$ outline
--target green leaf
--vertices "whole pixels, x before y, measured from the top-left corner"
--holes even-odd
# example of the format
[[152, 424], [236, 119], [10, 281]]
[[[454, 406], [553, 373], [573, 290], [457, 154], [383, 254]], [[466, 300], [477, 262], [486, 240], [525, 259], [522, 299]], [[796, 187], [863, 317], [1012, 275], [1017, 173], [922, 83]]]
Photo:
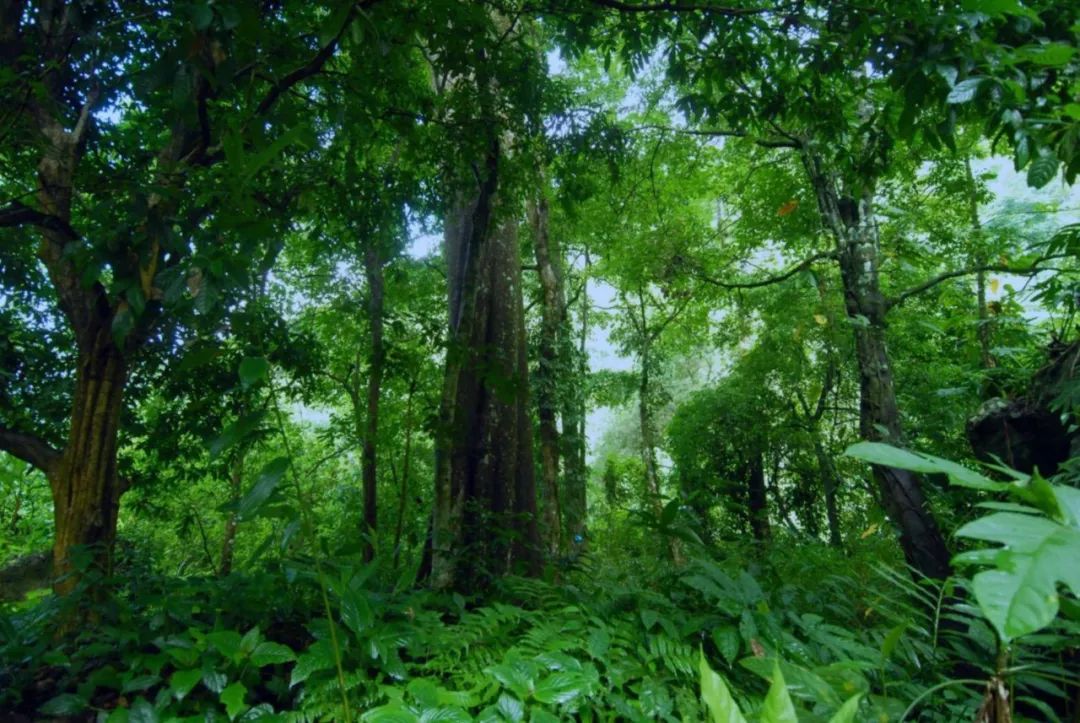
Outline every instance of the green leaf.
[[245, 633], [240, 642], [240, 651], [245, 655], [249, 655], [254, 651], [261, 641], [262, 637], [259, 627], [255, 626]]
[[266, 464], [260, 472], [251, 488], [241, 500], [237, 510], [239, 520], [250, 520], [270, 496], [284, 477], [289, 465], [289, 459], [285, 457], [279, 457]]
[[1076, 593], [1080, 593], [1080, 567], [1074, 563], [1080, 556], [1080, 529], [1066, 527], [1045, 518], [1008, 512], [1002, 512], [978, 519], [962, 527], [956, 534], [964, 537], [1002, 543], [1006, 547], [996, 551], [995, 562], [997, 569], [981, 572], [974, 577], [973, 585], [976, 598], [983, 613], [1005, 641], [1040, 630], [1051, 622], [1057, 614], [1059, 604], [1056, 586], [1058, 581], [1065, 583]]
[[899, 643], [910, 624], [908, 622], [904, 622], [894, 627], [893, 627], [885, 637], [882, 643], [881, 652], [883, 660], [888, 660]]
[[198, 683], [202, 676], [202, 671], [195, 669], [189, 670], [181, 670], [174, 672], [170, 678], [170, 689], [172, 693], [177, 700], [183, 700]]
[[1008, 491], [1012, 485], [995, 482], [978, 473], [954, 462], [929, 455], [900, 449], [887, 444], [872, 442], [860, 442], [847, 448], [844, 454], [875, 464], [924, 473], [948, 475], [951, 483], [963, 487], [987, 491]]
[[213, 440], [209, 446], [211, 458], [215, 458], [228, 449], [247, 438], [256, 432], [266, 414], [263, 410], [241, 417], [226, 427], [220, 436]]
[[967, 79], [956, 84], [950, 91], [946, 99], [947, 103], [952, 104], [960, 104], [969, 102], [973, 99], [982, 83], [987, 79], [983, 77], [976, 77]]
[[239, 366], [238, 372], [243, 387], [247, 388], [254, 384], [263, 380], [267, 377], [269, 369], [269, 363], [265, 357], [248, 357], [243, 360]]
[[1037, 189], [1046, 186], [1057, 174], [1059, 163], [1057, 157], [1048, 153], [1045, 153], [1034, 160], [1028, 169], [1027, 182], [1029, 186]]
[[845, 702], [830, 719], [828, 723], [853, 723], [856, 719], [855, 717], [858, 712], [859, 705], [861, 700], [861, 694], [857, 694]]
[[219, 700], [225, 705], [226, 712], [230, 719], [235, 719], [246, 707], [244, 700], [247, 690], [241, 682], [234, 682], [224, 689], [220, 694]]
[[51, 699], [42, 705], [38, 710], [39, 713], [50, 716], [68, 716], [77, 714], [83, 711], [87, 705], [87, 701], [84, 697], [73, 694], [61, 694]]
[[739, 654], [741, 639], [738, 629], [731, 625], [726, 625], [712, 630], [712, 637], [719, 651], [729, 665], [735, 662]]
[[240, 651], [242, 638], [238, 632], [233, 630], [223, 630], [209, 633], [206, 637], [207, 641], [212, 645], [226, 658], [231, 660], [237, 657]]
[[288, 647], [282, 644], [267, 641], [259, 644], [251, 654], [251, 663], [257, 667], [263, 667], [268, 665], [284, 663], [292, 661], [296, 659], [295, 653]]
[[774, 662], [771, 684], [763, 704], [761, 723], [798, 723], [798, 719], [778, 662]]
[[209, 27], [213, 20], [214, 15], [212, 7], [209, 4], [203, 3], [193, 5], [191, 11], [193, 24], [196, 30], [204, 30]]
[[368, 710], [362, 715], [362, 720], [371, 723], [416, 723], [420, 720], [417, 715], [409, 709], [400, 701], [393, 701], [391, 703]]
[[156, 675], [141, 675], [128, 680], [123, 686], [121, 690], [122, 694], [144, 691], [160, 682], [160, 677]]
[[521, 701], [509, 694], [504, 692], [499, 698], [496, 703], [496, 709], [511, 722], [516, 723], [524, 719], [525, 707]]
[[713, 671], [708, 664], [703, 654], [700, 654], [699, 663], [701, 694], [710, 712], [713, 723], [747, 723], [731, 695], [721, 676]]
[[559, 671], [539, 681], [533, 693], [533, 697], [539, 702], [551, 705], [565, 705], [583, 694], [587, 683], [583, 676], [577, 673]]
[[128, 717], [128, 723], [157, 723], [160, 719], [157, 711], [153, 705], [145, 699], [140, 697], [135, 700], [131, 706]]
[[307, 680], [312, 673], [330, 669], [335, 667], [335, 662], [329, 644], [325, 641], [317, 641], [308, 648], [297, 660], [296, 664], [293, 668], [290, 680], [290, 688]]
[[474, 719], [471, 715], [461, 708], [453, 707], [441, 707], [423, 711], [419, 719], [420, 723], [473, 723]]
[[215, 693], [220, 693], [224, 688], [228, 680], [226, 674], [214, 670], [208, 669], [203, 671], [202, 680], [207, 689]]
[[1027, 17], [1040, 23], [1038, 16], [1032, 9], [1024, 7], [1018, 0], [964, 0], [962, 7], [969, 12], [980, 12], [992, 17], [1000, 17], [1004, 15], [1014, 15]]
[[113, 317], [111, 325], [111, 333], [116, 346], [123, 348], [125, 340], [134, 328], [134, 316], [130, 308], [126, 305], [121, 305]]
[[1048, 43], [1043, 45], [1035, 45], [1022, 47], [1016, 51], [1018, 55], [1027, 60], [1036, 64], [1046, 66], [1061, 66], [1066, 64], [1076, 55], [1076, 48], [1063, 43]]

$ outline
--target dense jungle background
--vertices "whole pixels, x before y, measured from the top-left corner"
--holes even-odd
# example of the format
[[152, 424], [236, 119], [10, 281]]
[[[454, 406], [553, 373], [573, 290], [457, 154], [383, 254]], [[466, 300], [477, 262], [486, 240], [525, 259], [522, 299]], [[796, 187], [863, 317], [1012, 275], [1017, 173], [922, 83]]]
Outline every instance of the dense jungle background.
[[0, 0], [0, 720], [89, 721], [803, 721], [1080, 721], [1080, 190], [1080, 5], [1064, 0], [175, 0]]

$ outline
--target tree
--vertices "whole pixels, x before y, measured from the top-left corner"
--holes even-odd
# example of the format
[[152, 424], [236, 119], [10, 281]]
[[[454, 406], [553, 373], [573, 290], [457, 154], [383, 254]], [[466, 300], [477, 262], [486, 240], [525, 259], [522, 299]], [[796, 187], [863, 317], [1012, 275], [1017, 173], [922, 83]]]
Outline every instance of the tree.
[[[247, 272], [241, 260], [273, 253], [274, 225], [251, 221], [258, 205], [273, 212], [284, 210], [256, 181], [285, 149], [297, 144], [305, 129], [300, 102], [289, 92], [316, 77], [333, 56], [356, 15], [375, 2], [348, 5], [315, 48], [280, 30], [320, 24], [319, 14], [293, 3], [266, 17], [253, 8], [194, 6], [190, 14], [151, 4], [140, 7], [13, 0], [2, 5], [4, 63], [14, 71], [4, 75], [4, 96], [11, 99], [15, 118], [8, 132], [33, 151], [13, 157], [19, 185], [5, 184], [11, 199], [0, 211], [0, 227], [35, 230], [40, 238], [37, 251], [74, 342], [74, 386], [65, 443], [57, 448], [30, 430], [2, 428], [3, 449], [46, 472], [52, 487], [55, 511], [56, 592], [69, 594], [79, 582], [69, 555], [73, 546], [92, 546], [96, 566], [108, 572], [120, 497], [129, 484], [117, 468], [118, 439], [132, 359], [152, 340], [157, 318], [194, 306], [208, 311]], [[239, 217], [220, 213], [224, 202], [243, 211]]]

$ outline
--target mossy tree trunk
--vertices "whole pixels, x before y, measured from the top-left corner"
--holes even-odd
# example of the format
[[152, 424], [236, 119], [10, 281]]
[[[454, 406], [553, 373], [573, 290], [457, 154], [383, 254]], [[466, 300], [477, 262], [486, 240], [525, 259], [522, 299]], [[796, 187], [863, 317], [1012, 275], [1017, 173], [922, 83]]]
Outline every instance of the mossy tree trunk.
[[445, 223], [445, 243], [448, 265], [449, 341], [437, 443], [435, 506], [433, 517], [431, 582], [435, 588], [463, 588], [483, 584], [508, 571], [538, 575], [542, 560], [537, 514], [520, 257], [514, 205], [497, 200], [500, 143], [492, 138], [483, 163], [484, 173], [470, 195], [452, 208]]

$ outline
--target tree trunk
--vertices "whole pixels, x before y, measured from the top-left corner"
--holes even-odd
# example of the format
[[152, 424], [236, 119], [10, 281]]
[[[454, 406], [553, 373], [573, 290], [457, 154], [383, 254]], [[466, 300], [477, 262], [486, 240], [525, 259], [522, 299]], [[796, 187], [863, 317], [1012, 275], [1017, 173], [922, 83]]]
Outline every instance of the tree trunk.
[[822, 477], [824, 489], [830, 545], [839, 549], [843, 547], [842, 535], [839, 518], [837, 494], [839, 484], [839, 477], [832, 459], [827, 452], [819, 436], [818, 430], [814, 428], [814, 448], [817, 459], [819, 473]]
[[[853, 196], [842, 195], [835, 180], [824, 168], [820, 158], [807, 151], [803, 159], [816, 194], [823, 221], [833, 234], [840, 268], [847, 314], [854, 331], [856, 356], [860, 379], [860, 432], [863, 439], [903, 445], [903, 435], [885, 337], [887, 303], [879, 287], [879, 236], [872, 203], [873, 188], [862, 188]], [[951, 573], [947, 546], [935, 520], [927, 507], [918, 478], [909, 471], [875, 464], [872, 469], [885, 510], [900, 532], [900, 542], [908, 564], [928, 578], [943, 579]]]
[[409, 482], [411, 467], [411, 458], [413, 427], [412, 402], [418, 380], [414, 377], [410, 382], [406, 403], [405, 419], [405, 444], [402, 465], [402, 475], [400, 489], [400, 496], [394, 535], [393, 550], [393, 567], [397, 568], [400, 557], [400, 550], [409, 490]]
[[[233, 564], [236, 533], [238, 525], [237, 513], [235, 510], [230, 513], [225, 525], [222, 541], [222, 547], [218, 575], [224, 577], [231, 573]], [[234, 503], [238, 503], [241, 497], [244, 468], [245, 449], [241, 447], [235, 454], [230, 475], [230, 485], [231, 499]]]
[[561, 259], [557, 244], [550, 239], [548, 221], [548, 202], [541, 189], [537, 199], [529, 201], [529, 214], [533, 232], [535, 253], [541, 290], [541, 323], [538, 354], [538, 364], [535, 386], [537, 397], [542, 512], [543, 526], [542, 531], [546, 548], [551, 555], [558, 555], [563, 546], [562, 517], [559, 490], [560, 438], [557, 422], [561, 382], [566, 366], [560, 354], [560, 340], [565, 314], [565, 300]]
[[383, 264], [377, 243], [373, 240], [365, 251], [364, 258], [365, 275], [369, 293], [368, 308], [371, 333], [370, 359], [367, 386], [366, 412], [362, 456], [362, 480], [364, 504], [363, 535], [363, 559], [368, 562], [374, 558], [377, 529], [377, 439], [379, 427], [378, 419], [382, 381], [385, 367], [384, 327], [384, 281]]
[[[660, 519], [664, 507], [661, 494], [656, 453], [655, 431], [651, 405], [650, 368], [652, 361], [647, 343], [640, 353], [641, 371], [639, 379], [639, 420], [641, 440], [641, 454], [644, 467], [646, 494], [649, 504], [656, 519]], [[668, 541], [669, 554], [676, 565], [682, 565], [682, 553], [677, 539], [669, 536]]]
[[510, 570], [538, 575], [541, 565], [528, 393], [528, 375], [519, 248], [515, 220], [508, 206], [501, 209], [508, 216], [496, 224], [492, 218], [496, 197], [499, 148], [494, 140], [486, 155], [486, 175], [470, 201], [457, 204], [446, 219], [445, 240], [448, 270], [450, 336], [437, 442], [435, 504], [432, 535], [432, 584], [437, 588], [459, 588], [484, 583]]
[[768, 508], [763, 455], [759, 452], [748, 461], [746, 472], [747, 493], [749, 520], [752, 536], [757, 542], [767, 542], [771, 536], [771, 531], [768, 514]]
[[[581, 293], [581, 327], [579, 340], [579, 348], [575, 349], [571, 322], [568, 314], [564, 316], [561, 347], [567, 362], [561, 414], [562, 424], [563, 491], [562, 498], [563, 521], [567, 537], [575, 550], [580, 550], [586, 541], [587, 498], [586, 441], [585, 431], [586, 405], [583, 382], [588, 373], [588, 359], [585, 346], [588, 334], [588, 291], [586, 287]], [[586, 250], [586, 266], [590, 261]]]
[[112, 545], [115, 540], [119, 502], [123, 489], [117, 470], [118, 435], [127, 364], [112, 338], [110, 324], [102, 323], [98, 327], [91, 346], [80, 350], [71, 424], [67, 444], [58, 463], [49, 477], [53, 495], [55, 528], [54, 549], [55, 592], [62, 596], [74, 591], [83, 577], [83, 571], [73, 557], [74, 547], [86, 546], [93, 572], [107, 575], [111, 573]]
[[[986, 295], [986, 272], [981, 270], [976, 273], [977, 335], [980, 353], [981, 368], [987, 372], [997, 366], [991, 350], [992, 340], [992, 322], [989, 316]], [[971, 260], [973, 264], [980, 267], [986, 264], [986, 255], [981, 246], [983, 242], [982, 226], [978, 211], [978, 190], [969, 159], [965, 159], [965, 173], [968, 186], [968, 197], [969, 217], [973, 236], [978, 249]], [[988, 375], [983, 386], [983, 397], [988, 398], [998, 395], [999, 391], [994, 379]]]

